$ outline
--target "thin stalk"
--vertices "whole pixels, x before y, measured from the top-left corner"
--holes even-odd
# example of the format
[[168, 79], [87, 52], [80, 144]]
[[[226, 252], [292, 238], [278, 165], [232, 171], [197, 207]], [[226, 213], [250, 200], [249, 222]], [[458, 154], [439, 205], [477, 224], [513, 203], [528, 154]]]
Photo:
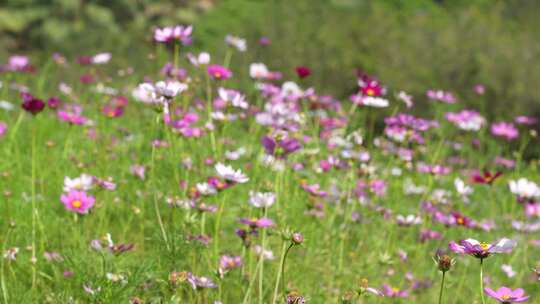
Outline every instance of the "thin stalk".
[[286, 274], [285, 270], [285, 266], [287, 257], [290, 250], [293, 246], [295, 244], [291, 243], [287, 249], [284, 256], [283, 264], [281, 265], [281, 269], [282, 277], [281, 286], [282, 292], [286, 298], [286, 278], [285, 274]]
[[274, 291], [273, 295], [272, 304], [276, 303], [279, 287], [280, 280], [283, 270], [283, 266], [285, 258], [285, 254], [287, 249], [287, 243], [283, 242], [281, 253], [279, 268], [278, 272], [277, 273]]
[[438, 304], [441, 304], [442, 302], [442, 298], [444, 286], [445, 278], [445, 273], [447, 272], [443, 271], [442, 273], [442, 277], [440, 289], [439, 296]]
[[483, 283], [483, 259], [480, 259], [480, 292], [481, 296], [482, 304], [485, 304], [484, 292]]
[[36, 256], [36, 214], [37, 209], [36, 202], [36, 149], [36, 125], [34, 121], [33, 123], [31, 153], [32, 158], [31, 163], [31, 194], [32, 216], [32, 261], [33, 259], [32, 268], [32, 291], [34, 291], [36, 287], [37, 273], [37, 266], [34, 260]]
[[160, 211], [157, 200], [156, 191], [157, 188], [155, 174], [156, 169], [155, 166], [155, 147], [156, 146], [152, 145], [151, 160], [152, 173], [151, 177], [153, 189], [153, 203], [157, 220], [159, 226], [161, 231], [162, 237], [165, 242], [168, 251], [169, 250], [170, 252], [170, 248], [166, 232], [163, 223]]
[[[246, 304], [249, 298], [249, 295], [253, 284], [255, 280], [256, 276], [253, 276], [252, 279], [251, 279], [243, 299], [242, 304]], [[261, 260], [260, 259], [256, 266], [254, 274], [255, 273], [257, 273], [261, 264]]]
[[[263, 304], [263, 298], [264, 294], [263, 290], [264, 270], [264, 253], [266, 242], [266, 229], [262, 227], [262, 234], [261, 253], [259, 259], [260, 266], [259, 277], [259, 287], [258, 285], [259, 293], [259, 304]], [[264, 216], [266, 219], [267, 213], [267, 208], [264, 208]]]

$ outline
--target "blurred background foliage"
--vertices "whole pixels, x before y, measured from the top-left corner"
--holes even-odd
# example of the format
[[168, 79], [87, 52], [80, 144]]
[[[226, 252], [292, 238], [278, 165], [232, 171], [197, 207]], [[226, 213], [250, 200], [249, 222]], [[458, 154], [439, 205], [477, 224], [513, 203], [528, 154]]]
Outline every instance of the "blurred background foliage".
[[[265, 62], [271, 69], [283, 71], [285, 77], [294, 77], [293, 66], [305, 65], [313, 69], [313, 76], [308, 79], [306, 85], [315, 85], [321, 94], [331, 94], [342, 99], [347, 98], [355, 88], [356, 70], [360, 69], [377, 77], [391, 89], [402, 89], [417, 96], [421, 103], [427, 88], [438, 88], [455, 92], [461, 101], [472, 107], [485, 111], [490, 118], [497, 117], [507, 118], [514, 114], [540, 115], [540, 1], [534, 0], [507, 1], [499, 0], [286, 0], [179, 0], [175, 1], [127, 0], [0, 0], [0, 53], [2, 59], [15, 52], [48, 54], [58, 51], [68, 56], [91, 54], [100, 51], [110, 51], [114, 54], [127, 54], [121, 58], [134, 65], [153, 50], [151, 29], [156, 26], [186, 23], [195, 25], [193, 50], [207, 50], [217, 59], [225, 53], [223, 38], [228, 33], [247, 38], [250, 51], [245, 54], [233, 56], [233, 61], [244, 64], [245, 70], [235, 72], [245, 76], [249, 62]], [[472, 88], [476, 83], [485, 84], [487, 91], [481, 98], [473, 94]], [[268, 47], [257, 46], [257, 40], [263, 36], [270, 38], [272, 42]]]

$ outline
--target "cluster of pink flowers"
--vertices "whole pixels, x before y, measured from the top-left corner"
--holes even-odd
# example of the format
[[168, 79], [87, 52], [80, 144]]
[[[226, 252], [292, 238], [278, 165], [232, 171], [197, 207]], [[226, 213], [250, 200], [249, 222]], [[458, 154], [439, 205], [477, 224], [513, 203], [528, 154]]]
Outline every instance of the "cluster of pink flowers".
[[509, 141], [513, 140], [519, 137], [519, 131], [514, 125], [514, 124], [506, 122], [501, 122], [497, 123], [492, 124], [490, 129], [492, 134], [497, 137], [500, 137]]
[[154, 32], [154, 40], [157, 42], [170, 43], [168, 42], [178, 41], [185, 45], [191, 44], [192, 40], [191, 36], [193, 31], [193, 27], [191, 25], [187, 26], [178, 25], [174, 26], [169, 26], [161, 28], [156, 28]]

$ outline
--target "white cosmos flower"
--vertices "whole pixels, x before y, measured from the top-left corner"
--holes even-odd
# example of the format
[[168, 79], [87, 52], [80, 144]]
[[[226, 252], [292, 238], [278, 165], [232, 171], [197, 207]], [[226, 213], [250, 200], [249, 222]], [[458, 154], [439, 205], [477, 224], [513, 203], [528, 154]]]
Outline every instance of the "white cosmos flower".
[[366, 97], [362, 97], [361, 102], [363, 105], [368, 106], [379, 108], [389, 107], [389, 101], [386, 99], [378, 97], [368, 96], [364, 96]]
[[105, 52], [107, 53], [99, 53], [92, 57], [92, 63], [95, 64], [105, 64], [109, 62], [112, 57], [111, 53]]
[[64, 189], [63, 187], [64, 192], [69, 192], [73, 190], [84, 191], [90, 190], [93, 184], [93, 180], [92, 176], [86, 174], [82, 174], [82, 175], [76, 178], [71, 179], [71, 178], [66, 176], [64, 179]]
[[202, 52], [196, 56], [190, 53], [187, 54], [187, 57], [191, 64], [195, 65], [193, 66], [205, 65], [209, 64], [211, 59], [210, 54], [206, 52]]
[[218, 176], [228, 181], [234, 182], [237, 183], [245, 183], [249, 181], [249, 178], [239, 170], [235, 170], [230, 166], [225, 165], [221, 163], [219, 163], [215, 165], [215, 166]]
[[213, 195], [213, 194], [217, 193], [217, 191], [214, 187], [209, 184], [205, 182], [206, 183], [198, 183], [196, 184], [196, 188], [198, 192], [205, 196]]
[[511, 192], [523, 198], [532, 198], [539, 197], [540, 195], [540, 190], [539, 186], [535, 183], [526, 179], [527, 178], [521, 178], [516, 181], [512, 180], [509, 183], [509, 187]]
[[239, 92], [235, 90], [222, 88], [218, 88], [218, 94], [220, 98], [224, 101], [230, 102], [234, 108], [235, 107], [245, 109], [247, 109], [249, 105], [246, 101], [244, 95]]
[[458, 194], [462, 196], [466, 196], [470, 195], [473, 191], [472, 187], [469, 186], [464, 183], [464, 181], [459, 178], [456, 178], [454, 181], [454, 185]]
[[249, 196], [250, 194], [249, 202], [251, 205], [257, 208], [267, 208], [271, 206], [275, 203], [275, 199], [276, 199], [275, 193], [269, 192], [258, 192], [250, 191]]
[[230, 35], [226, 35], [225, 40], [226, 44], [227, 44], [234, 47], [239, 51], [241, 52], [245, 52], [247, 49], [247, 44], [245, 39], [236, 36]]
[[252, 63], [249, 68], [249, 73], [251, 78], [256, 79], [265, 79], [269, 76], [269, 71], [267, 67], [264, 63]]

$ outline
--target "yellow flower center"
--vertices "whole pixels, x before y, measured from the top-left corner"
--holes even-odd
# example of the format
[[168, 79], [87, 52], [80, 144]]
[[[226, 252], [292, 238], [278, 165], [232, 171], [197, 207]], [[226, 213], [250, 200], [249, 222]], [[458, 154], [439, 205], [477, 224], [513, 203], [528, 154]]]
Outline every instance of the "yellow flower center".
[[485, 251], [489, 249], [490, 245], [486, 243], [480, 243], [480, 245], [479, 245], [481, 249]]
[[502, 295], [500, 298], [503, 300], [507, 300], [511, 297], [508, 295]]
[[401, 290], [399, 288], [393, 287], [392, 290], [394, 293], [397, 293]]
[[457, 224], [459, 225], [463, 225], [464, 223], [464, 222], [463, 218], [459, 217], [458, 219], [457, 217]]
[[373, 96], [375, 92], [374, 91], [373, 89], [369, 89], [366, 91], [367, 95], [372, 96]]
[[76, 208], [80, 208], [82, 206], [82, 202], [78, 200], [76, 200], [71, 203], [72, 207]]

